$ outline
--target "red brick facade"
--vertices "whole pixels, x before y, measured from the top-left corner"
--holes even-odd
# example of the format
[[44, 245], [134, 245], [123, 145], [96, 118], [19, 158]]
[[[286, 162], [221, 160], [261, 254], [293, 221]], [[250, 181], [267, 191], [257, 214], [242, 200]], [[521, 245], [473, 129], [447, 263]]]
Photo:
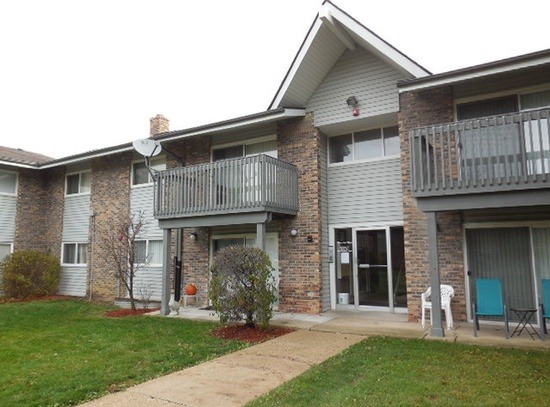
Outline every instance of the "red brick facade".
[[[321, 239], [322, 235], [321, 210], [321, 133], [313, 126], [313, 115], [309, 114], [304, 118], [288, 120], [278, 125], [278, 157], [282, 160], [293, 164], [298, 168], [299, 198], [300, 211], [296, 217], [280, 220], [279, 237], [280, 301], [279, 309], [284, 312], [296, 312], [316, 314], [322, 312], [322, 289]], [[295, 227], [299, 232], [298, 236], [292, 238], [289, 231]], [[312, 242], [307, 241], [310, 235]]]
[[[407, 291], [409, 320], [417, 320], [420, 314], [420, 295], [430, 286], [429, 273], [427, 233], [427, 224], [426, 215], [417, 207], [416, 200], [412, 195], [409, 182], [410, 172], [409, 130], [415, 127], [454, 121], [452, 88], [447, 87], [419, 92], [405, 92], [400, 95], [399, 127], [400, 131], [402, 179], [403, 184], [404, 224], [405, 256], [407, 275]], [[453, 317], [459, 320], [465, 320], [466, 316], [461, 215], [457, 212], [437, 213], [438, 246], [441, 283], [453, 285], [455, 292], [455, 296], [453, 300]]]
[[130, 152], [96, 158], [92, 162], [91, 208], [93, 213], [92, 235], [90, 239], [90, 281], [91, 297], [96, 300], [111, 301], [120, 295], [118, 284], [116, 280], [113, 263], [110, 259], [108, 240], [116, 225], [123, 219], [128, 218], [130, 211], [130, 176], [132, 155]]
[[23, 169], [19, 170], [16, 224], [16, 228], [14, 244], [14, 250], [24, 250], [31, 249], [45, 251], [60, 257], [63, 217], [64, 183], [65, 167], [53, 169], [40, 171], [29, 169]]

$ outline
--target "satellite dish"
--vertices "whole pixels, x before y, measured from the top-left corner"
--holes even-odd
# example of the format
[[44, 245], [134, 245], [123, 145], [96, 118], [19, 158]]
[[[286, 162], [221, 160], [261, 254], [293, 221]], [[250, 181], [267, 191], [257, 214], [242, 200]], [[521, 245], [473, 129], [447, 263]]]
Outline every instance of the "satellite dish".
[[149, 139], [143, 139], [137, 140], [132, 142], [134, 149], [140, 154], [146, 157], [152, 157], [157, 155], [161, 152], [162, 148], [160, 144], [157, 140]]

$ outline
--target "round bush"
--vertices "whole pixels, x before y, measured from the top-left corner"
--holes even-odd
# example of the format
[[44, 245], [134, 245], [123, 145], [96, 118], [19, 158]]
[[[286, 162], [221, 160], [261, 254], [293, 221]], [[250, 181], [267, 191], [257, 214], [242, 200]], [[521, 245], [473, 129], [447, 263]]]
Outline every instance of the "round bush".
[[273, 268], [267, 253], [258, 248], [242, 246], [230, 246], [217, 252], [211, 268], [212, 276], [210, 283], [209, 295], [214, 309], [220, 317], [221, 322], [245, 320], [247, 326], [253, 326], [258, 322], [262, 328], [267, 328], [272, 315], [272, 306], [276, 299], [276, 290], [272, 274]]
[[15, 252], [6, 258], [0, 266], [3, 272], [3, 279], [2, 284], [5, 295], [14, 298], [26, 298], [36, 296], [56, 294], [58, 292], [61, 269], [59, 259], [53, 256], [43, 252], [31, 250]]

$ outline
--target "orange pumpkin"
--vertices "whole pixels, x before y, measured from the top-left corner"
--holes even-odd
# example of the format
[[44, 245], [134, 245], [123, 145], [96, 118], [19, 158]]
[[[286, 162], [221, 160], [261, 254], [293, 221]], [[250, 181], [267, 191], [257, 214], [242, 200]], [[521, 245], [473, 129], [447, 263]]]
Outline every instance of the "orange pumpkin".
[[193, 284], [188, 284], [185, 288], [185, 293], [188, 295], [195, 295], [197, 292], [197, 287]]

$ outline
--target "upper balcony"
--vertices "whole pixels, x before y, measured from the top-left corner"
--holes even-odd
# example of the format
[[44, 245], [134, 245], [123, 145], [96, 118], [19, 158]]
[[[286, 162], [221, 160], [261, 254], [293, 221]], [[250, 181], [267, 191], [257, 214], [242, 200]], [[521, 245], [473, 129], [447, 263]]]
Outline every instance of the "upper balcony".
[[155, 181], [154, 215], [158, 220], [169, 219], [203, 217], [219, 215], [245, 214], [263, 212], [296, 215], [298, 211], [298, 172], [296, 167], [290, 164], [266, 155], [257, 155], [242, 158], [225, 160], [186, 167], [180, 167], [158, 172]]
[[506, 192], [550, 188], [550, 108], [443, 124], [413, 129], [410, 133], [411, 175], [410, 183], [413, 195], [417, 198], [444, 197], [484, 193]]

